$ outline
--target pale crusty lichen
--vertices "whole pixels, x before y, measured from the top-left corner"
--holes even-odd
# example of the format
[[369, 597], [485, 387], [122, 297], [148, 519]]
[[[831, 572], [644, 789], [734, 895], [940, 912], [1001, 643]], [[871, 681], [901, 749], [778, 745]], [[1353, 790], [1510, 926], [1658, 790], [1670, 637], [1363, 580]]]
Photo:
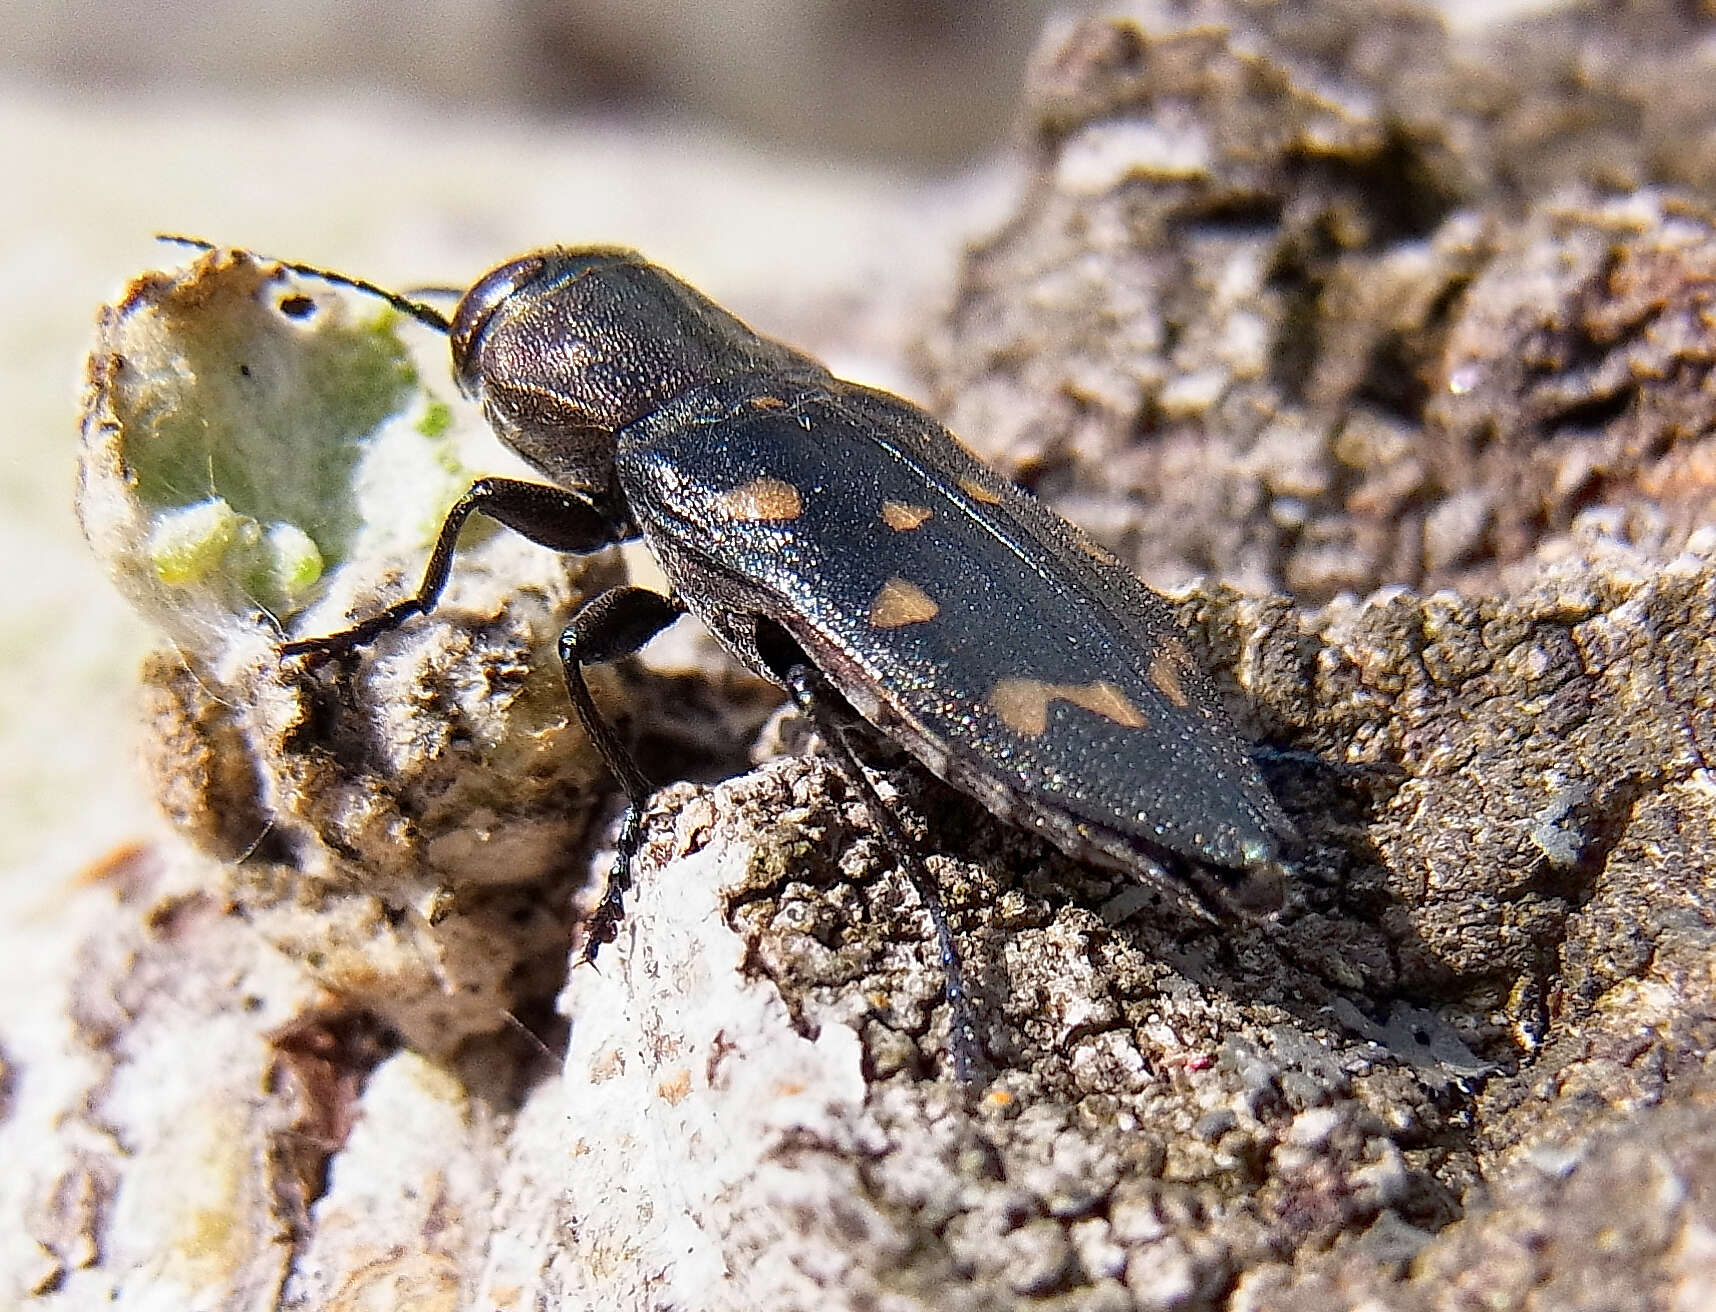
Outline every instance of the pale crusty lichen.
[[301, 289], [276, 266], [232, 251], [200, 257], [185, 276], [141, 278], [101, 320], [101, 343], [92, 357], [81, 513], [88, 532], [130, 597], [171, 631], [179, 614], [212, 604], [234, 611], [258, 608], [285, 622], [304, 603], [324, 572], [385, 543], [428, 534], [469, 478], [452, 453], [447, 423], [431, 421], [447, 407], [424, 384], [393, 311]]
[[470, 484], [473, 466], [507, 460], [476, 417], [441, 400], [412, 352], [445, 348], [386, 309], [236, 251], [211, 251], [178, 271], [140, 277], [102, 317], [90, 369], [77, 506], [88, 536], [124, 593], [171, 641], [146, 667], [147, 748], [164, 808], [192, 839], [229, 861], [227, 894], [266, 935], [331, 989], [372, 1007], [423, 1046], [437, 1050], [504, 1023], [536, 956], [561, 952], [569, 933], [570, 898], [541, 894], [542, 881], [563, 878], [602, 768], [571, 716], [552, 646], [564, 615], [580, 596], [579, 573], [615, 567], [574, 565], [503, 533], [468, 533], [441, 608], [347, 660], [322, 665], [279, 656], [281, 632], [330, 633], [415, 583], [448, 506]]

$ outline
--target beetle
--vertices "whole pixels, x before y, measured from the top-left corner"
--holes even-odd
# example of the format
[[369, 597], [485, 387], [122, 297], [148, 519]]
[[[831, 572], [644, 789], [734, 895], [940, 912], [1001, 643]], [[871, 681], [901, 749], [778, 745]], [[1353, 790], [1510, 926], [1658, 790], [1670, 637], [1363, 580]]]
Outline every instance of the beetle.
[[893, 395], [836, 378], [815, 359], [759, 334], [677, 277], [628, 249], [557, 247], [523, 255], [492, 269], [462, 294], [451, 315], [359, 279], [283, 260], [281, 267], [371, 294], [449, 337], [454, 379], [500, 439], [549, 481], [479, 478], [445, 517], [418, 590], [339, 633], [285, 641], [283, 655], [323, 658], [349, 653], [437, 604], [463, 522], [479, 512], [553, 550], [584, 554], [640, 536], [665, 573], [669, 594], [622, 586], [589, 599], [568, 621], [558, 649], [573, 707], [628, 799], [607, 887], [587, 929], [586, 960], [616, 934], [652, 788], [619, 736], [591, 700], [583, 667], [629, 655], [685, 612], [694, 613], [742, 664], [785, 689], [812, 723], [901, 861], [931, 919], [945, 972], [954, 1073], [968, 1082], [982, 1051], [954, 940], [936, 886], [856, 755], [852, 711], [950, 785], [1071, 854], [1161, 886], [1194, 906], [1267, 912], [1278, 905], [1292, 827], [1252, 762], [1165, 602], [1092, 539], [979, 461], [928, 413]]

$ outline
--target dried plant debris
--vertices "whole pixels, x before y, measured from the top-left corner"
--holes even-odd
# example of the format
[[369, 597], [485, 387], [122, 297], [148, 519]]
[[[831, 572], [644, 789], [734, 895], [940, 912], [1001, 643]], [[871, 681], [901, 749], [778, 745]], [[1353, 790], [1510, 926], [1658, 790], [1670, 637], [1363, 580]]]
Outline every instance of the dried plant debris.
[[[281, 665], [277, 628], [322, 632], [414, 580], [439, 515], [480, 457], [387, 316], [232, 252], [141, 281], [103, 321], [87, 419], [81, 514], [124, 588], [173, 640], [148, 668], [156, 783], [213, 885], [177, 905], [236, 908], [297, 966], [292, 983], [255, 984], [273, 1117], [304, 1140], [269, 1159], [284, 1254], [263, 1255], [293, 1300], [335, 1302], [376, 1277], [490, 1306], [717, 1308], [1654, 1309], [1710, 1303], [1716, 1078], [1716, 569], [1709, 380], [1716, 221], [1697, 196], [1650, 189], [1675, 178], [1662, 152], [1622, 158], [1620, 121], [1694, 125], [1709, 79], [1641, 118], [1609, 45], [1590, 51], [1591, 82], [1562, 78], [1598, 10], [1569, 5], [1510, 34], [1449, 34], [1420, 8], [1163, 3], [1061, 26], [1036, 59], [1029, 105], [1031, 169], [1014, 219], [974, 248], [930, 358], [952, 427], [1163, 585], [1205, 572], [1175, 603], [1303, 838], [1280, 919], [1249, 926], [1190, 923], [1129, 878], [1076, 865], [876, 746], [879, 786], [928, 855], [968, 962], [992, 1077], [974, 1096], [941, 1079], [948, 1015], [919, 907], [856, 797], [789, 717], [755, 740], [765, 765], [714, 787], [679, 784], [656, 796], [629, 914], [599, 971], [560, 972], [577, 886], [601, 865], [583, 831], [607, 783], [568, 717], [550, 652], [560, 616], [618, 566], [554, 561], [498, 533], [466, 544], [447, 602], [332, 678]], [[756, 688], [695, 668], [670, 681], [622, 670], [603, 691], [666, 765], [732, 756]], [[89, 1239], [125, 1165], [104, 1156], [55, 1186], [68, 1221], [39, 1242], [67, 1291], [106, 1260]], [[555, 987], [569, 1028], [560, 1079], [533, 1079], [483, 1031]], [[79, 1041], [105, 1052], [141, 1009], [89, 1007]], [[1644, 85], [1674, 87], [1666, 17], [1650, 27]], [[154, 908], [150, 933], [198, 924]]]

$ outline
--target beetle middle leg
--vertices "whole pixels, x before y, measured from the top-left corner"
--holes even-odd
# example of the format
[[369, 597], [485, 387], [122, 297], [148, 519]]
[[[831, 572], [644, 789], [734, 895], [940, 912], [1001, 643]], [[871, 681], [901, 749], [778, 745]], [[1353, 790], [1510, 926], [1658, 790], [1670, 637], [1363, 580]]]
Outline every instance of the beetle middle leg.
[[315, 638], [297, 639], [281, 644], [282, 655], [335, 656], [363, 646], [415, 616], [428, 613], [434, 608], [449, 579], [458, 535], [471, 514], [480, 512], [530, 540], [554, 550], [574, 554], [586, 554], [626, 539], [636, 531], [583, 494], [556, 487], [508, 478], [488, 477], [478, 479], [449, 511], [442, 524], [418, 590], [375, 615], [338, 632]]
[[559, 641], [559, 653], [569, 694], [581, 724], [626, 795], [627, 805], [604, 893], [590, 920], [581, 959], [592, 963], [600, 946], [614, 938], [623, 910], [623, 898], [630, 885], [632, 864], [642, 841], [642, 825], [652, 787], [611, 724], [596, 707], [583, 673], [583, 665], [608, 662], [636, 652], [686, 610], [680, 601], [643, 588], [621, 586], [589, 599], [571, 618]]
[[800, 662], [781, 672], [785, 685], [801, 712], [812, 722], [841, 769], [857, 789], [872, 822], [889, 843], [928, 914], [936, 940], [950, 1014], [949, 1049], [955, 1077], [964, 1086], [974, 1082], [983, 1051], [959, 953], [937, 886], [924, 866], [915, 846], [892, 811], [884, 804], [874, 784], [849, 743], [846, 726], [834, 712], [835, 694], [818, 668]]

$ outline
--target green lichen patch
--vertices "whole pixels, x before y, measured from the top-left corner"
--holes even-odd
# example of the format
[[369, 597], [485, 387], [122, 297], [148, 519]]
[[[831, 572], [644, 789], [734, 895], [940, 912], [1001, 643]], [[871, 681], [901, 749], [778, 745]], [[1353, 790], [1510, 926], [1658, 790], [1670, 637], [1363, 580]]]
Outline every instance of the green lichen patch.
[[423, 388], [397, 314], [294, 279], [278, 267], [235, 251], [205, 254], [183, 272], [140, 278], [119, 305], [105, 312], [91, 372], [90, 418], [86, 420], [85, 499], [100, 491], [103, 475], [117, 475], [116, 502], [84, 517], [127, 527], [103, 546], [133, 597], [170, 607], [209, 598], [228, 611], [266, 610], [282, 620], [307, 602], [325, 571], [376, 547], [424, 542], [469, 477], [451, 448], [452, 411]]
[[416, 426], [418, 432], [426, 438], [439, 438], [445, 436], [452, 425], [452, 410], [448, 404], [436, 398], [431, 398], [425, 407], [424, 412]]

